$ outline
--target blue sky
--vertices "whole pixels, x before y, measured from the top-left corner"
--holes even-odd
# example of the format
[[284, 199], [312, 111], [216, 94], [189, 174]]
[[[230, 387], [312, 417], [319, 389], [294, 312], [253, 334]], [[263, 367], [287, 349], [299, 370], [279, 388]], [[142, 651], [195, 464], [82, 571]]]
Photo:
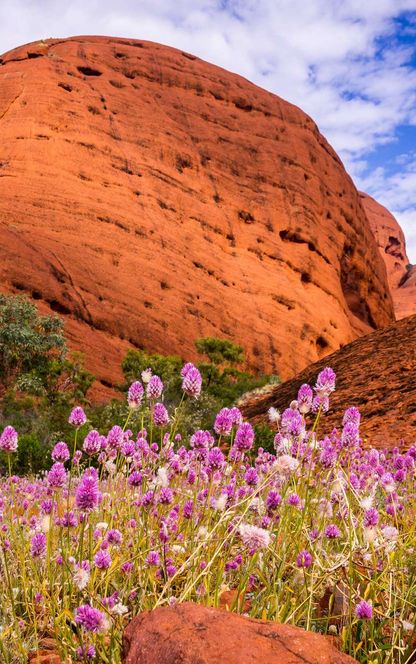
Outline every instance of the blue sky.
[[313, 117], [322, 131], [340, 155], [358, 187], [373, 195], [394, 213], [406, 234], [409, 259], [416, 264], [416, 0], [117, 0], [65, 0], [0, 0], [0, 52], [36, 39], [86, 34], [102, 34], [148, 39], [178, 47], [244, 76], [301, 107]]

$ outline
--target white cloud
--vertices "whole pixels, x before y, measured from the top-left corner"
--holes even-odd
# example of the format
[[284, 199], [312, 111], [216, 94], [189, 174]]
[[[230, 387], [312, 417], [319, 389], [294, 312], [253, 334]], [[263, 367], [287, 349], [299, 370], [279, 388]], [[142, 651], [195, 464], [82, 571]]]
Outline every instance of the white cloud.
[[148, 39], [178, 47], [240, 74], [298, 105], [312, 116], [343, 159], [361, 189], [368, 183], [371, 193], [396, 211], [407, 232], [412, 259], [416, 261], [415, 217], [416, 201], [413, 173], [408, 163], [402, 174], [390, 176], [387, 168], [370, 174], [365, 169], [367, 155], [381, 145], [394, 140], [397, 127], [405, 123], [416, 123], [416, 70], [407, 65], [413, 49], [398, 42], [396, 19], [403, 12], [416, 12], [416, 0], [212, 0], [107, 0], [67, 0], [66, 4], [52, 0], [0, 0], [0, 52], [22, 43], [51, 36], [67, 36], [79, 34], [104, 34]]

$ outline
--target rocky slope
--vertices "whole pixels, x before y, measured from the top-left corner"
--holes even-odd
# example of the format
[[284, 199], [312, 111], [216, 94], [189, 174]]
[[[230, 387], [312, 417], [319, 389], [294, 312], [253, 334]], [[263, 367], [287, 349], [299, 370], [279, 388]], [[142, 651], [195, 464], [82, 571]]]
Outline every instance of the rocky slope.
[[78, 37], [65, 40], [49, 40], [16, 49], [0, 57], [0, 287], [7, 292], [24, 292], [65, 318], [70, 344], [87, 352], [88, 365], [100, 379], [101, 394], [120, 378], [119, 363], [128, 345], [194, 358], [193, 339], [206, 335], [229, 338], [244, 345], [250, 368], [292, 376], [302, 368], [362, 334], [392, 322], [394, 313], [385, 271], [358, 194], [339, 159], [310, 118], [298, 108], [239, 77], [178, 50], [152, 43], [100, 37]]
[[406, 253], [405, 237], [395, 217], [383, 206], [367, 194], [360, 193], [362, 203], [383, 259], [386, 265], [388, 279], [397, 319], [416, 314], [416, 266], [411, 266]]
[[399, 443], [402, 438], [408, 446], [416, 441], [416, 392], [415, 387], [416, 365], [416, 315], [402, 320], [382, 330], [360, 338], [319, 362], [312, 365], [293, 379], [271, 389], [263, 395], [247, 395], [242, 406], [243, 414], [252, 421], [265, 421], [268, 408], [274, 406], [281, 410], [288, 407], [291, 401], [295, 399], [300, 385], [305, 382], [314, 385], [318, 373], [326, 366], [331, 366], [337, 374], [337, 388], [331, 399], [331, 409], [322, 419], [320, 428], [323, 433], [330, 432], [333, 427], [340, 427], [343, 413], [350, 406], [358, 406], [362, 415], [362, 434], [369, 444], [380, 447], [391, 446]]

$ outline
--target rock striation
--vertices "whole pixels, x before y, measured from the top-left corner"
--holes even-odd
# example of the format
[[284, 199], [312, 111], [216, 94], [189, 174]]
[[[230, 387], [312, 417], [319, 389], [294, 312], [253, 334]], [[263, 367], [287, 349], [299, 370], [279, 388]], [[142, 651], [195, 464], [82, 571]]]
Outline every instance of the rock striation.
[[389, 285], [392, 296], [397, 320], [416, 313], [416, 266], [411, 265], [407, 256], [405, 238], [399, 224], [393, 215], [383, 206], [367, 194], [360, 193], [361, 200], [380, 252], [386, 266]]
[[185, 602], [173, 608], [162, 607], [150, 612], [143, 613], [134, 619], [127, 628], [124, 635], [124, 664], [229, 664], [255, 664], [262, 662], [269, 664], [353, 664], [356, 660], [338, 651], [330, 638], [289, 625], [257, 620], [232, 613]]
[[24, 293], [37, 300], [41, 308], [62, 314], [71, 346], [86, 352], [87, 365], [98, 377], [95, 396], [101, 399], [120, 378], [120, 362], [128, 345], [195, 359], [194, 339], [207, 335], [235, 340], [245, 347], [249, 369], [275, 373], [287, 378], [360, 335], [391, 323], [394, 313], [385, 270], [358, 193], [335, 152], [320, 133], [315, 123], [300, 109], [240, 77], [179, 50], [144, 41], [85, 36], [27, 44], [0, 57], [0, 288], [7, 293]]
[[366, 443], [381, 448], [397, 445], [402, 439], [407, 446], [416, 442], [416, 391], [415, 387], [416, 365], [416, 315], [402, 320], [382, 330], [363, 337], [351, 343], [317, 363], [313, 364], [294, 378], [261, 394], [247, 394], [240, 406], [245, 416], [255, 422], [266, 420], [268, 407], [273, 406], [281, 410], [288, 407], [291, 401], [296, 398], [300, 385], [307, 382], [314, 386], [318, 373], [326, 366], [331, 366], [337, 374], [337, 388], [330, 400], [330, 411], [321, 418], [320, 431], [325, 434], [330, 433], [333, 427], [341, 428], [342, 415], [349, 406], [357, 406], [362, 414], [361, 432]]

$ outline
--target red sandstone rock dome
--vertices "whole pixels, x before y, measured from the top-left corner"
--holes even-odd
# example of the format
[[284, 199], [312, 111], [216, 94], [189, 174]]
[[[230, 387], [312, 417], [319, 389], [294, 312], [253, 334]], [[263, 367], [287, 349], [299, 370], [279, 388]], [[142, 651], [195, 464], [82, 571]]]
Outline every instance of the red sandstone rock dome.
[[397, 320], [416, 313], [416, 267], [410, 265], [406, 252], [406, 245], [404, 235], [395, 217], [383, 206], [367, 194], [360, 193], [363, 205], [382, 257], [386, 265], [389, 285], [393, 300]]
[[181, 51], [153, 43], [102, 37], [76, 37], [65, 40], [51, 39], [16, 49], [0, 57], [0, 286], [4, 292], [23, 292], [64, 317], [71, 346], [85, 350], [89, 367], [100, 379], [97, 397], [120, 378], [120, 360], [129, 345], [193, 358], [193, 339], [207, 335], [232, 339], [244, 345], [250, 368], [288, 376], [362, 334], [390, 323], [395, 318], [385, 270], [358, 193], [340, 160], [311, 119], [297, 107], [237, 76]]

